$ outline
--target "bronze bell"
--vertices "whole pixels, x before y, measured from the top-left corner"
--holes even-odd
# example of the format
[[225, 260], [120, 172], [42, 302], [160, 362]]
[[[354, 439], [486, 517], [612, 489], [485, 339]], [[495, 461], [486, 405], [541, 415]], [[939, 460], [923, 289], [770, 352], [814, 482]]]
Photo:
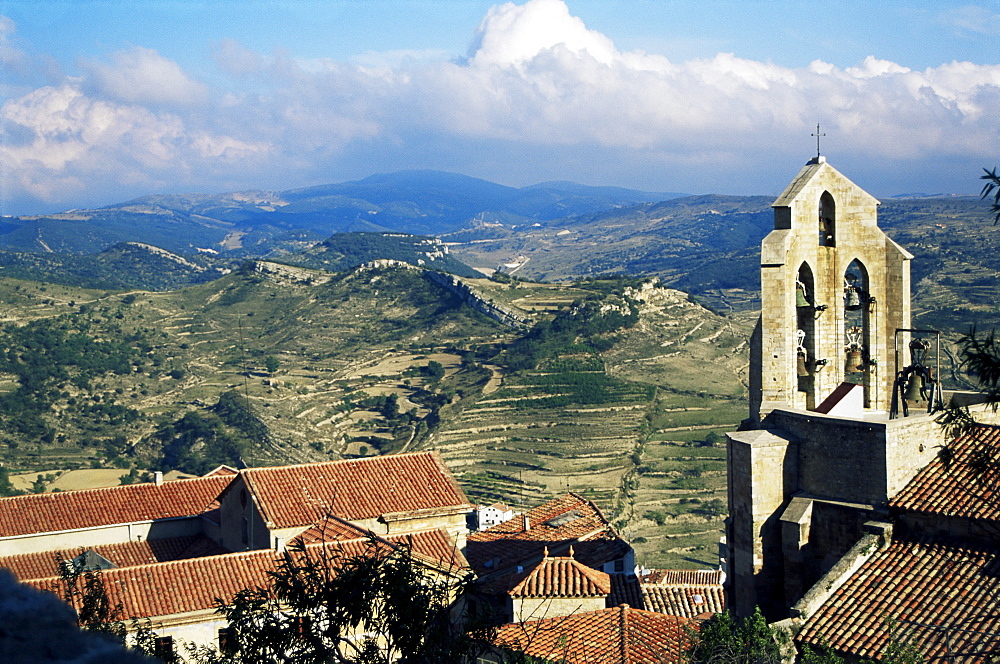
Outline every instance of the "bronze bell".
[[853, 287], [847, 289], [845, 297], [845, 309], [849, 311], [856, 311], [862, 309], [862, 304], [860, 295], [857, 289]]
[[807, 299], [804, 287], [800, 285], [796, 288], [796, 308], [807, 308], [812, 306]]
[[797, 352], [797, 375], [800, 377], [805, 377], [810, 375], [806, 365], [806, 355], [801, 352]]
[[848, 350], [845, 366], [845, 373], [854, 373], [866, 371], [865, 370], [862, 353], [859, 349], [852, 348]]
[[921, 402], [925, 400], [923, 395], [924, 385], [924, 378], [922, 374], [914, 372], [910, 377], [905, 388], [904, 400], [914, 402]]

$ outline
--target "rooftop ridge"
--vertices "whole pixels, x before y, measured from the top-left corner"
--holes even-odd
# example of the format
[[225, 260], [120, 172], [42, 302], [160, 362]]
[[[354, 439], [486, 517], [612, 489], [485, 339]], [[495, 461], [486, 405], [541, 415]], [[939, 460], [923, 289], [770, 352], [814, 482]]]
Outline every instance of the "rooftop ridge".
[[79, 489], [72, 489], [49, 492], [0, 497], [0, 501], [25, 501], [47, 499], [65, 500], [63, 497], [88, 493], [140, 491], [145, 488], [152, 487], [162, 488], [164, 486], [182, 483], [207, 482], [219, 482], [223, 480], [231, 480], [233, 476], [225, 475], [212, 475], [164, 480], [161, 485], [154, 482], [148, 482]]
[[147, 483], [16, 496], [0, 498], [0, 538], [78, 530], [82, 529], [175, 518], [196, 517], [206, 511], [233, 478], [229, 476], [217, 475], [168, 481], [161, 484]]
[[440, 454], [435, 450], [407, 452], [395, 454], [370, 456], [345, 459], [335, 459], [317, 462], [307, 462], [274, 466], [258, 466], [243, 468], [238, 472], [254, 472], [309, 467], [355, 465], [383, 462], [385, 459], [423, 456], [440, 458]]
[[619, 654], [622, 662], [627, 662], [630, 660], [627, 644], [631, 639], [631, 635], [629, 631], [629, 625], [628, 616], [629, 604], [623, 603], [618, 608], [618, 627], [620, 636], [618, 640]]

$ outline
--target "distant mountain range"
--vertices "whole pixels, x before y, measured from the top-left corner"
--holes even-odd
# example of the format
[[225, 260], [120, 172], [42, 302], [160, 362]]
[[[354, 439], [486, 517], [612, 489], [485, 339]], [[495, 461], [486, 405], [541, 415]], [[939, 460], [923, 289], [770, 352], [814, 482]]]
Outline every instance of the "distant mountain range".
[[279, 192], [249, 191], [218, 194], [152, 195], [93, 210], [76, 210], [41, 216], [5, 217], [0, 224], [0, 249], [29, 252], [95, 253], [121, 242], [142, 242], [184, 255], [207, 251], [230, 255], [264, 255], [305, 240], [319, 241], [335, 233], [367, 231], [439, 235], [460, 230], [476, 223], [520, 224], [588, 214], [648, 201], [669, 199], [680, 194], [646, 192], [612, 187], [593, 187], [564, 182], [549, 182], [521, 188], [509, 187], [467, 176], [434, 171], [409, 171], [374, 176], [361, 180]]
[[[561, 280], [612, 273], [659, 276], [662, 282], [695, 295], [718, 310], [757, 308], [759, 241], [773, 228], [772, 197], [693, 196], [551, 181], [519, 189], [457, 174], [429, 171], [406, 171], [347, 182], [279, 192], [249, 191], [219, 194], [153, 195], [93, 210], [74, 210], [54, 215], [0, 218], [0, 275], [96, 288], [166, 290], [209, 281], [235, 269], [244, 259], [261, 258], [339, 272], [376, 259], [398, 260], [467, 277], [498, 268], [532, 279]], [[917, 196], [884, 200], [879, 225], [913, 253], [914, 310], [923, 323], [958, 329], [972, 322], [987, 323], [1000, 317], [1000, 255], [984, 202], [974, 198]]]

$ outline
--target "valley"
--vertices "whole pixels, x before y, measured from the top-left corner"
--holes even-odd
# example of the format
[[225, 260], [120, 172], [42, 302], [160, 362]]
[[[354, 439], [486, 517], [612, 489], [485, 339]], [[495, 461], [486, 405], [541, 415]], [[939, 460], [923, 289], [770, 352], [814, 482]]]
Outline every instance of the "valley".
[[[151, 471], [199, 475], [220, 464], [270, 465], [431, 449], [440, 451], [472, 500], [528, 507], [563, 491], [576, 491], [597, 502], [635, 546], [639, 562], [649, 567], [714, 567], [725, 509], [725, 434], [746, 417], [748, 338], [758, 312], [758, 243], [773, 225], [769, 197], [703, 196], [652, 199], [644, 192], [557, 184], [514, 190], [447, 174], [409, 173], [291, 192], [209, 196], [158, 196], [93, 211], [10, 220], [0, 234], [0, 319], [5, 350], [0, 371], [0, 460], [20, 491], [53, 490], [88, 482], [148, 481]], [[914, 323], [944, 330], [949, 340], [975, 322], [988, 327], [1000, 316], [1000, 264], [978, 199], [890, 199], [881, 206], [881, 225], [913, 254]], [[944, 362], [946, 384], [966, 385], [951, 353]], [[407, 236], [403, 227], [432, 234]]]

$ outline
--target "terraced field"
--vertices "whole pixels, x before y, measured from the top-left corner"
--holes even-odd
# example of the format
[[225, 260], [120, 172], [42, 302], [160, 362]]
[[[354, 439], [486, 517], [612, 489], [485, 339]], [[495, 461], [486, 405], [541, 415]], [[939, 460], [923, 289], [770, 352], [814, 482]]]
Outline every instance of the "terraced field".
[[[720, 528], [717, 502], [724, 486], [722, 448], [701, 445], [709, 432], [730, 429], [745, 415], [743, 376], [747, 325], [738, 319], [718, 317], [676, 291], [648, 286], [628, 293], [638, 305], [638, 321], [631, 327], [597, 335], [599, 351], [571, 339], [533, 368], [509, 373], [503, 356], [485, 359], [524, 333], [490, 321], [408, 269], [371, 270], [340, 277], [303, 269], [264, 266], [263, 270], [168, 293], [107, 293], [58, 288], [9, 290], [3, 305], [19, 321], [71, 312], [90, 317], [92, 335], [118, 327], [143, 334], [151, 349], [136, 372], [97, 378], [91, 395], [58, 396], [52, 415], [65, 411], [66, 399], [99, 396], [101, 402], [120, 403], [141, 413], [128, 427], [89, 422], [59, 423], [65, 439], [48, 443], [29, 441], [1, 450], [9, 468], [32, 472], [23, 488], [32, 488], [36, 477], [74, 468], [100, 468], [112, 483], [133, 468], [141, 472], [163, 465], [161, 431], [179, 427], [189, 413], [209, 417], [223, 393], [235, 391], [266, 428], [267, 436], [242, 454], [246, 464], [261, 465], [390, 453], [414, 449], [439, 449], [472, 500], [530, 507], [563, 491], [577, 491], [595, 500], [633, 541], [647, 566], [712, 567]], [[470, 280], [480, 296], [544, 321], [588, 302], [617, 315], [625, 301], [604, 281], [571, 286], [483, 280]], [[13, 376], [0, 376], [0, 391], [18, 388]], [[107, 451], [115, 436], [123, 436], [124, 446]]]
[[568, 354], [540, 366], [538, 370], [505, 377], [498, 391], [472, 399], [453, 409], [423, 447], [439, 449], [471, 498], [483, 502], [502, 501], [516, 507], [532, 506], [558, 492], [575, 491], [592, 498], [607, 513], [636, 548], [639, 562], [650, 567], [708, 568], [718, 565], [717, 548], [725, 512], [725, 451], [720, 434], [735, 427], [746, 415], [745, 378], [747, 322], [716, 316], [689, 300], [682, 292], [648, 287], [641, 296], [639, 324], [617, 334], [614, 346], [599, 357]]

